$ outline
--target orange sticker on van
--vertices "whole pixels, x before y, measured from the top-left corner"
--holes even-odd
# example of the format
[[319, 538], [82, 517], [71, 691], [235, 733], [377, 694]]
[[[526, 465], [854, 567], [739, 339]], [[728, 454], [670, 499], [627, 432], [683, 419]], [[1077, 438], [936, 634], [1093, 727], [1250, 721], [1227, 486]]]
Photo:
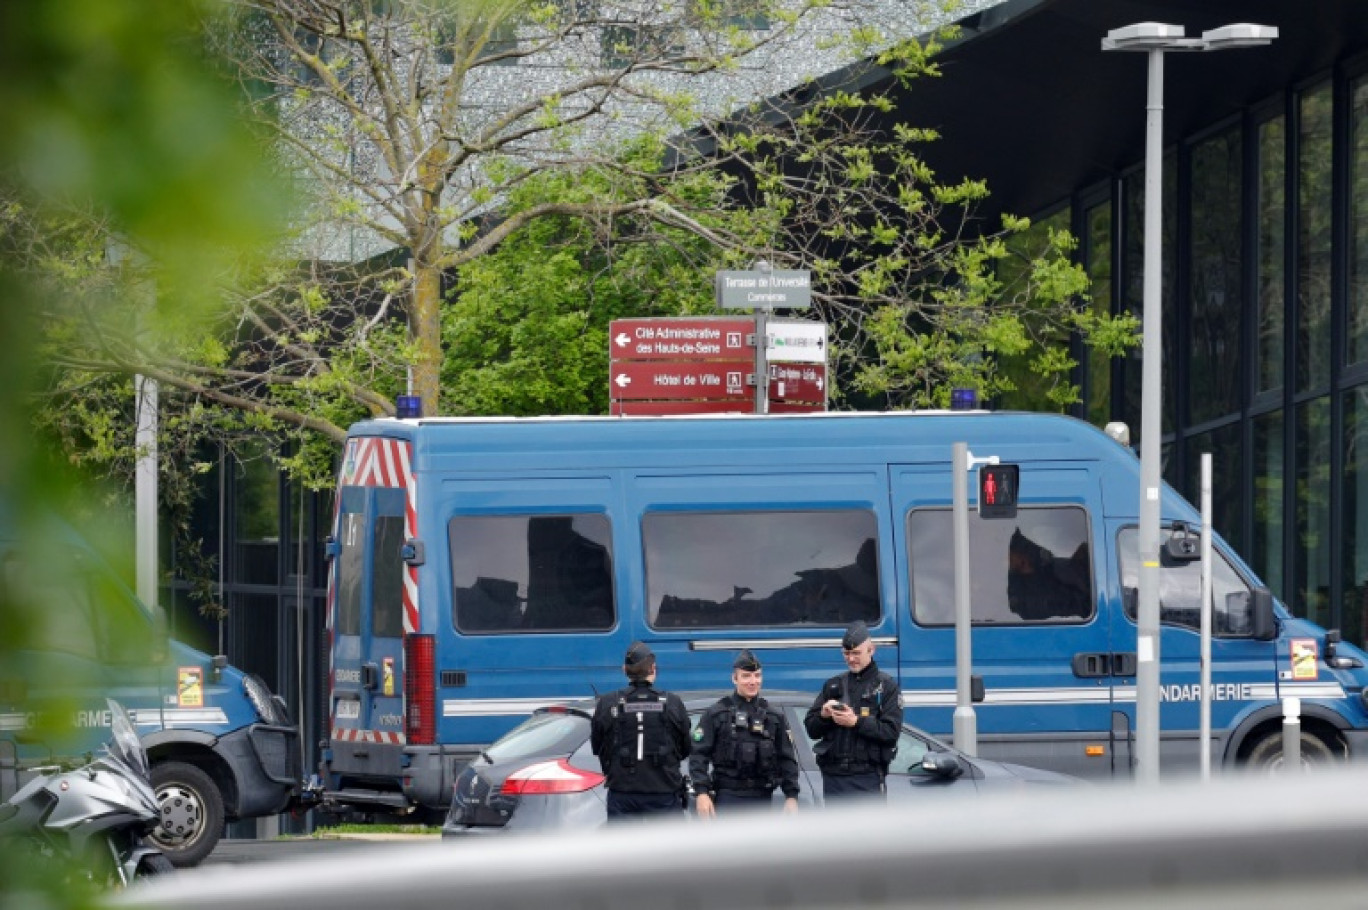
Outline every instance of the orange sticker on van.
[[1290, 643], [1290, 649], [1292, 676], [1293, 680], [1316, 680], [1318, 676], [1318, 647], [1316, 639], [1292, 639]]
[[182, 707], [203, 707], [204, 703], [203, 690], [203, 670], [199, 667], [180, 667], [177, 671], [177, 706]]

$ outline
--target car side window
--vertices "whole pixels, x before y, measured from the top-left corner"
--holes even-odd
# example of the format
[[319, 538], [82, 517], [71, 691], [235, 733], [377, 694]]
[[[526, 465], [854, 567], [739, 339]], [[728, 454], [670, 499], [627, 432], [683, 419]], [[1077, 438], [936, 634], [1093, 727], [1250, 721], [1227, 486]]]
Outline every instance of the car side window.
[[915, 776], [922, 776], [926, 774], [922, 767], [922, 762], [927, 752], [931, 750], [930, 744], [925, 740], [908, 729], [904, 727], [898, 739], [897, 751], [893, 764], [894, 769]]

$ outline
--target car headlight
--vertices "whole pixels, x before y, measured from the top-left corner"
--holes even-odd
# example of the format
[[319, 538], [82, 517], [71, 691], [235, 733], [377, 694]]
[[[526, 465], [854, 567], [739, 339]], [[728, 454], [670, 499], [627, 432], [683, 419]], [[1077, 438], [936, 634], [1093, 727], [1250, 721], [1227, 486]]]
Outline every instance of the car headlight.
[[288, 721], [282, 716], [279, 707], [276, 703], [268, 687], [260, 677], [253, 674], [248, 674], [243, 677], [243, 687], [244, 693], [260, 717], [266, 722], [273, 725], [283, 725]]

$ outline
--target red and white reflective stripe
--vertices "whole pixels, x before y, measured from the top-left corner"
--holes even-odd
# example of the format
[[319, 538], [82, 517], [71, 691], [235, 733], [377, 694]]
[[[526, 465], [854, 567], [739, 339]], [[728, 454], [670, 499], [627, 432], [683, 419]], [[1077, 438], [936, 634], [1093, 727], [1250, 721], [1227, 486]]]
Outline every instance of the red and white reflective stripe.
[[335, 741], [401, 745], [405, 743], [405, 735], [401, 732], [352, 729], [334, 727], [331, 732], [331, 739]]
[[[416, 537], [416, 486], [411, 466], [411, 445], [404, 441], [375, 437], [365, 437], [350, 440], [339, 486], [368, 486], [403, 489], [405, 493], [405, 535], [408, 540]], [[405, 573], [403, 591], [403, 626], [405, 635], [415, 633], [420, 628], [417, 601], [417, 567], [408, 566]]]
[[[397, 447], [398, 455], [406, 497], [404, 532], [406, 540], [412, 540], [417, 538], [416, 518], [416, 486], [411, 467], [411, 446], [406, 443]], [[406, 566], [403, 590], [404, 628], [405, 634], [413, 634], [419, 631], [419, 618], [417, 605], [418, 595], [417, 566]]]
[[[405, 441], [376, 437], [361, 437], [347, 440], [335, 503], [333, 526], [336, 530], [342, 488], [349, 486], [395, 488], [404, 489], [406, 498], [404, 531], [406, 539], [416, 538], [416, 485], [411, 465], [412, 445]], [[419, 630], [417, 567], [406, 566], [402, 596], [404, 634], [412, 634]], [[333, 573], [329, 575], [326, 626], [330, 631], [333, 625], [335, 597]]]

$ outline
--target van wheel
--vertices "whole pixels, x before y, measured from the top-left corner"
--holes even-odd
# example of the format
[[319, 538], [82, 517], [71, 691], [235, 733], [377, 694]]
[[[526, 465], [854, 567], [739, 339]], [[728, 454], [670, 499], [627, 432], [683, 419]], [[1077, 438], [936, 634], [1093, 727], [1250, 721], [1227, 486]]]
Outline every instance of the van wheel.
[[[1270, 774], [1280, 772], [1284, 765], [1281, 732], [1275, 731], [1258, 740], [1248, 753], [1244, 762], [1251, 769]], [[1302, 730], [1300, 737], [1301, 758], [1303, 766], [1322, 766], [1334, 763], [1338, 757], [1336, 751], [1322, 739], [1314, 734]]]
[[224, 820], [224, 808], [221, 794], [210, 776], [196, 766], [181, 762], [170, 761], [155, 765], [151, 770], [151, 780], [161, 811], [161, 816], [151, 837], [165, 856], [177, 867], [195, 866], [211, 853], [222, 835]]

